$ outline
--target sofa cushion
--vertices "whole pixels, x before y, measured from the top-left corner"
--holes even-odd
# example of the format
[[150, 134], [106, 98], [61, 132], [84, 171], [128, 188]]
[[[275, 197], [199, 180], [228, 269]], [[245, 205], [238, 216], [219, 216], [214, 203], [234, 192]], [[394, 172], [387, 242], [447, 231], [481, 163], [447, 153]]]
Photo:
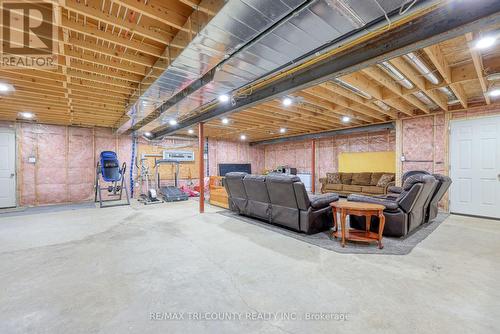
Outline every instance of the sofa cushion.
[[311, 205], [314, 209], [319, 209], [323, 208], [328, 207], [329, 204], [333, 202], [338, 201], [339, 197], [337, 194], [322, 194], [320, 195], [310, 195], [309, 198]]
[[393, 174], [383, 174], [380, 178], [377, 184], [377, 187], [381, 187], [384, 188], [390, 183], [394, 181], [395, 177], [395, 175]]
[[365, 172], [363, 173], [353, 173], [352, 177], [352, 181], [351, 184], [354, 185], [363, 185], [367, 186], [370, 185], [371, 181], [371, 174], [373, 173]]
[[343, 185], [341, 184], [328, 184], [325, 186], [325, 190], [340, 191], [343, 189]]
[[384, 188], [375, 186], [362, 186], [362, 191], [363, 193], [376, 194], [384, 194]]
[[389, 200], [376, 198], [374, 197], [355, 194], [348, 196], [347, 200], [351, 202], [363, 202], [367, 203], [380, 204], [385, 206], [385, 210], [390, 211], [394, 211], [398, 210], [399, 207], [397, 202]]
[[338, 173], [326, 173], [327, 181], [327, 183], [332, 184], [337, 184], [341, 183], [340, 174]]
[[378, 172], [374, 172], [373, 174], [372, 172], [370, 184], [372, 186], [376, 186], [379, 180], [382, 176], [383, 175], [388, 173]]
[[341, 190], [348, 192], [361, 192], [362, 188], [361, 186], [357, 185], [343, 185], [343, 189]]
[[350, 185], [351, 183], [353, 173], [340, 173], [341, 180], [342, 184], [346, 184]]

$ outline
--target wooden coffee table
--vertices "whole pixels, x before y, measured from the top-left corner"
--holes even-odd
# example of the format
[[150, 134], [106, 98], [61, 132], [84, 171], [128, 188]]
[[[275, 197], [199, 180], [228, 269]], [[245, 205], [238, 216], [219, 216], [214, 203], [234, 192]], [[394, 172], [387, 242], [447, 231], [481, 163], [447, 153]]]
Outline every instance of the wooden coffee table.
[[[329, 203], [333, 210], [333, 216], [334, 232], [331, 234], [336, 238], [341, 238], [341, 244], [344, 248], [346, 240], [362, 242], [377, 242], [379, 249], [383, 249], [382, 239], [382, 235], [385, 223], [385, 216], [383, 215], [384, 205], [361, 202], [336, 201], [336, 202]], [[353, 229], [346, 230], [346, 219], [347, 215], [365, 216], [365, 231], [361, 230]], [[370, 232], [371, 216], [378, 216], [380, 221], [379, 226], [378, 233]], [[341, 225], [340, 236], [338, 230], [337, 213], [340, 213], [340, 221]]]

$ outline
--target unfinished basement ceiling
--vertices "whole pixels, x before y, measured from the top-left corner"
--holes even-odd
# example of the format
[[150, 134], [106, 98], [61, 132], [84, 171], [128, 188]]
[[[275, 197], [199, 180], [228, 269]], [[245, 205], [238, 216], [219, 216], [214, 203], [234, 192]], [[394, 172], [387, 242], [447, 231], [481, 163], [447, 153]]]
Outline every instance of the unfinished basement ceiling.
[[[358, 1], [354, 0], [317, 0], [300, 2], [296, 1], [234, 0], [228, 2], [153, 85], [142, 96], [144, 103], [138, 103], [130, 111], [131, 120], [120, 126], [119, 133], [131, 128], [142, 131], [156, 131], [168, 126], [170, 120], [182, 117], [215, 100], [219, 95], [228, 93], [277, 70], [306, 54], [332, 41], [340, 38], [400, 8], [401, 0]], [[220, 62], [212, 81], [163, 112], [154, 120], [146, 124], [140, 121], [157, 107], [158, 103], [175, 94]], [[228, 50], [238, 50], [228, 57]]]
[[[404, 81], [392, 76], [380, 66], [375, 66], [341, 77], [339, 81], [330, 81], [287, 95], [292, 101], [291, 106], [283, 106], [283, 99], [272, 100], [224, 117], [228, 120], [223, 123], [221, 118], [210, 120], [205, 126], [205, 133], [210, 137], [229, 140], [240, 140], [241, 133], [246, 136], [246, 140], [252, 142], [290, 136], [387, 122], [399, 118], [430, 114], [438, 112], [461, 110], [471, 107], [495, 104], [500, 104], [500, 99], [489, 96], [487, 89], [496, 83], [490, 80], [500, 73], [500, 44], [481, 50], [474, 47], [480, 36], [487, 36], [497, 32], [496, 27], [487, 27], [479, 33], [463, 35], [419, 50], [413, 53], [436, 79], [427, 78], [410, 59], [404, 56], [389, 60], [388, 65], [404, 77]], [[414, 94], [419, 92], [427, 98], [426, 104]], [[177, 133], [190, 135], [185, 128]], [[345, 116], [350, 117], [347, 122], [342, 121]], [[405, 81], [410, 83], [411, 87], [407, 89]], [[486, 91], [481, 87], [486, 84]]]
[[180, 52], [196, 34], [198, 28], [210, 20], [224, 4], [224, 0], [171, 0], [167, 1], [157, 0], [138, 1], [134, 0], [66, 0], [60, 2], [61, 18], [56, 21], [60, 38], [58, 54], [58, 66], [56, 70], [33, 69], [22, 69], [0, 68], [0, 82], [14, 85], [15, 91], [8, 94], [0, 94], [0, 119], [15, 121], [20, 113], [29, 111], [36, 115], [36, 121], [41, 123], [69, 125], [115, 127], [128, 109], [127, 105], [133, 103], [140, 94], [140, 90], [156, 80], [170, 63], [165, 54], [168, 49], [172, 54]]

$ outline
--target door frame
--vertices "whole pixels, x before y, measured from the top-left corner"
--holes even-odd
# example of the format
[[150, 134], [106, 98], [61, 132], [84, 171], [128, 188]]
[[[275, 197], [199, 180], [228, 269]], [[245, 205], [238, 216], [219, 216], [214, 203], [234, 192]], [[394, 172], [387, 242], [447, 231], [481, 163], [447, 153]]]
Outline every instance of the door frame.
[[[487, 115], [467, 116], [463, 118], [453, 119], [449, 119], [448, 130], [448, 143], [447, 147], [448, 165], [448, 175], [451, 179], [451, 168], [452, 154], [451, 156], [452, 150], [451, 151], [452, 143], [452, 125], [461, 122], [472, 121], [480, 119], [495, 118], [500, 118], [500, 113], [492, 115]], [[493, 217], [483, 216], [479, 216], [471, 214], [454, 213], [451, 209], [451, 203], [453, 187], [450, 187], [448, 197], [448, 213], [465, 216], [477, 217], [489, 219], [499, 219]]]
[[17, 136], [17, 132], [14, 124], [12, 127], [0, 125], [0, 132], [3, 133], [10, 133], [14, 135], [14, 158], [15, 188], [14, 186], [15, 192], [15, 206], [13, 207], [19, 207], [19, 188], [18, 190], [19, 182], [19, 174], [20, 174], [18, 170], [19, 165], [18, 161], [19, 157]]

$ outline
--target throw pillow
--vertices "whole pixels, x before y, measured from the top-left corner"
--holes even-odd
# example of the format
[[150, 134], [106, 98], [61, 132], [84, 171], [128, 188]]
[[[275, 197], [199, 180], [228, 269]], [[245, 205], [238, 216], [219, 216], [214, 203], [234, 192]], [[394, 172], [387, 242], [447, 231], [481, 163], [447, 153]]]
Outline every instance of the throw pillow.
[[394, 181], [395, 177], [395, 175], [391, 174], [383, 174], [380, 178], [377, 184], [377, 187], [380, 187], [385, 188], [390, 182]]
[[339, 173], [328, 173], [326, 174], [327, 178], [327, 183], [330, 184], [341, 184], [340, 177]]

